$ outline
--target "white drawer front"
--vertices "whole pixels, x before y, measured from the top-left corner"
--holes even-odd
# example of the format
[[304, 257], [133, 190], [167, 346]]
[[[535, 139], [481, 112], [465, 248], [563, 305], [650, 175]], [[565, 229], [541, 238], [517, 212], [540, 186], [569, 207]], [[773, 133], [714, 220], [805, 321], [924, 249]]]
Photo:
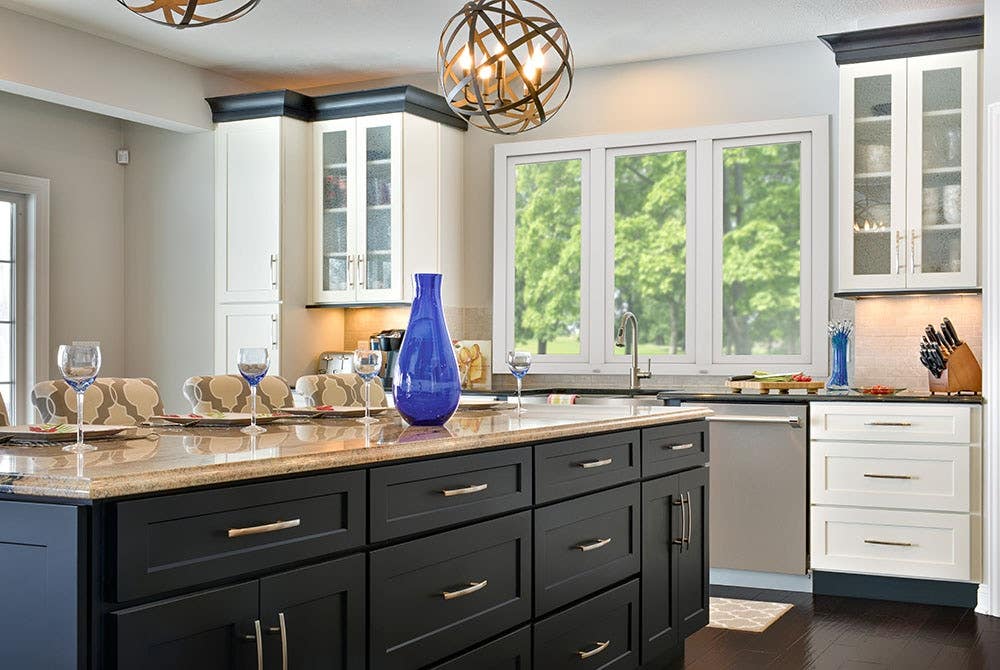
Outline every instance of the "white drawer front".
[[935, 511], [970, 512], [970, 446], [937, 446], [865, 443], [813, 442], [811, 446], [810, 477], [811, 503], [818, 504], [898, 508]]
[[971, 439], [972, 408], [968, 405], [918, 404], [888, 402], [878, 403], [834, 403], [818, 402], [811, 405], [811, 439], [816, 440], [844, 440], [881, 442], [969, 443]]
[[962, 514], [813, 507], [811, 514], [811, 565], [812, 569], [910, 577], [961, 580], [971, 580], [970, 516]]

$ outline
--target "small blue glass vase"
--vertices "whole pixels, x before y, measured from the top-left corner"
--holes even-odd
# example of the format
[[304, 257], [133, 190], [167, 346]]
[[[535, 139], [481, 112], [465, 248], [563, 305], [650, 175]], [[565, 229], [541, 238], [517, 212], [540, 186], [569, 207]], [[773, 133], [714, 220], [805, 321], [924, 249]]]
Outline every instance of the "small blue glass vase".
[[455, 352], [444, 317], [441, 301], [441, 274], [415, 274], [415, 294], [409, 321], [393, 373], [393, 394], [397, 411], [408, 424], [416, 426], [443, 426], [457, 409], [461, 395], [461, 381]]
[[849, 321], [831, 322], [828, 327], [830, 337], [831, 355], [831, 375], [825, 387], [831, 391], [846, 391], [850, 389], [850, 349], [853, 333], [853, 323]]

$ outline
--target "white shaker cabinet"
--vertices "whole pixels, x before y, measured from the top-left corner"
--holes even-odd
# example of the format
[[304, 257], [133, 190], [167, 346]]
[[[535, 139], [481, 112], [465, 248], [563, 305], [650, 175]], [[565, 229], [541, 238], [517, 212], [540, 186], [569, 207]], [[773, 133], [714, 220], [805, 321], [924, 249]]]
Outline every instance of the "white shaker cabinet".
[[839, 291], [974, 288], [979, 283], [978, 258], [979, 214], [977, 200], [980, 161], [978, 143], [979, 51], [972, 51], [845, 65], [841, 67], [840, 106], [840, 158]]
[[279, 344], [280, 322], [280, 305], [274, 303], [242, 304], [221, 305], [216, 308], [215, 333], [216, 374], [238, 374], [236, 363], [239, 350], [245, 347], [261, 347], [270, 349], [271, 370], [276, 371], [281, 369]]

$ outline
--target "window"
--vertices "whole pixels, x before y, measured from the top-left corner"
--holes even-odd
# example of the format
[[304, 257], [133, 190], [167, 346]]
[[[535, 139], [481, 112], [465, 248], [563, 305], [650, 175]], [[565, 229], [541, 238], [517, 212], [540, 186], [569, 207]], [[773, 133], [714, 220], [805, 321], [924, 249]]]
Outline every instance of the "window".
[[[535, 371], [559, 373], [627, 373], [631, 352], [613, 347], [613, 335], [624, 312], [632, 311], [639, 320], [638, 354], [659, 374], [730, 374], [760, 367], [790, 367], [825, 375], [827, 363], [824, 325], [828, 311], [828, 117], [817, 117], [643, 134], [516, 143], [496, 146], [494, 345], [498, 350], [523, 349], [536, 355]], [[500, 355], [495, 370], [505, 372]]]
[[15, 383], [16, 379], [16, 294], [17, 286], [15, 264], [18, 222], [25, 216], [26, 204], [24, 196], [0, 192], [0, 394], [9, 413], [13, 416], [16, 409]]

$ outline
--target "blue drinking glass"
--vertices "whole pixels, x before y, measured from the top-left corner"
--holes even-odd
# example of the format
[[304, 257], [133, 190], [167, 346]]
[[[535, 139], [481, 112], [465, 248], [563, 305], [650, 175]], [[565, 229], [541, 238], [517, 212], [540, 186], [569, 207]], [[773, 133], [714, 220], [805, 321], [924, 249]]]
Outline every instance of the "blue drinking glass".
[[250, 348], [241, 348], [239, 352], [237, 366], [240, 373], [250, 386], [251, 396], [251, 424], [240, 431], [252, 435], [266, 432], [264, 428], [257, 425], [257, 388], [262, 379], [266, 376], [269, 368], [269, 350], [264, 347], [252, 347]]

